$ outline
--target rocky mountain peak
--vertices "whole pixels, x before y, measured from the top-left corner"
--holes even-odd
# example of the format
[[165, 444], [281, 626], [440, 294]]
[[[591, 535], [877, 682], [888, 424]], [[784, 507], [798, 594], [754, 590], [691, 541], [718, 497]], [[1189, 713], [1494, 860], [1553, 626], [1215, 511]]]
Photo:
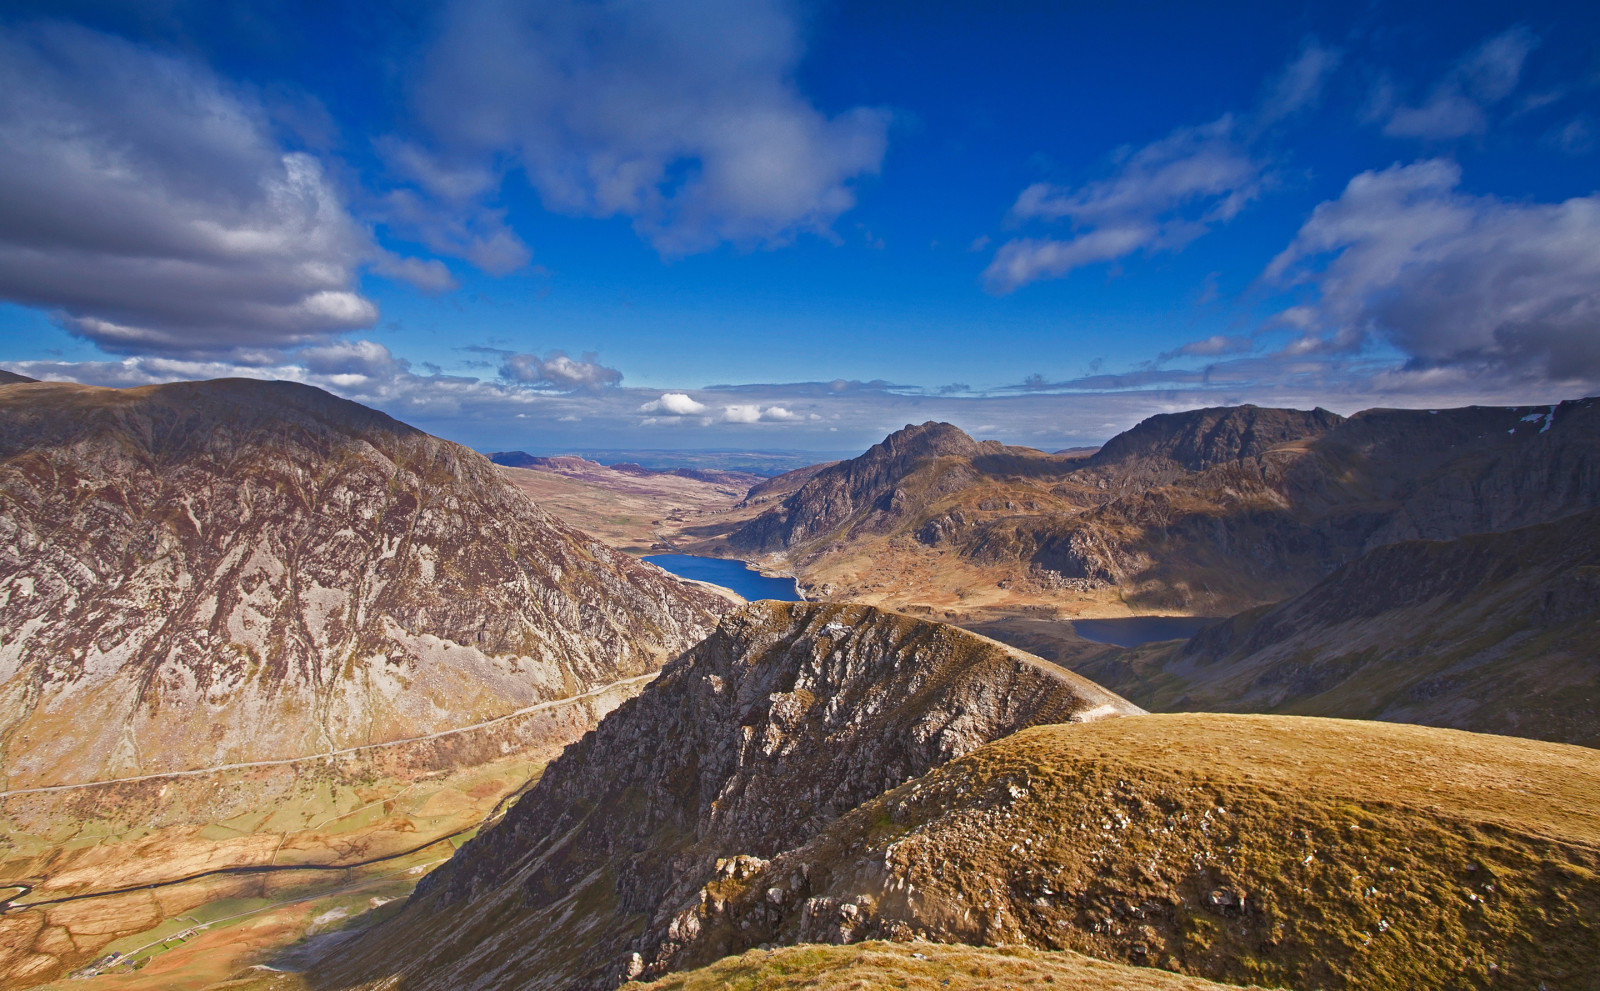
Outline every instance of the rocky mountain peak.
[[[818, 472], [784, 500], [782, 506], [750, 522], [730, 537], [730, 544], [743, 550], [767, 551], [800, 544], [848, 524], [869, 531], [891, 526], [931, 495], [954, 490], [977, 479], [979, 473], [969, 464], [972, 457], [1005, 450], [997, 441], [978, 442], [950, 423], [931, 421], [918, 425], [906, 425], [856, 458], [839, 462]], [[924, 479], [921, 485], [907, 486], [908, 480], [923, 473], [930, 464], [947, 457], [965, 460], [937, 478]]]
[[[498, 826], [479, 837], [425, 882], [403, 914], [347, 950], [338, 970], [404, 972], [408, 987], [611, 987], [627, 975], [632, 952], [653, 958], [661, 945], [679, 939], [672, 922], [717, 872], [746, 869], [800, 843], [864, 800], [1024, 726], [1045, 722], [1089, 721], [1141, 712], [1125, 700], [1046, 662], [962, 630], [864, 606], [761, 602], [726, 617], [711, 636], [664, 669], [660, 678], [562, 756]], [[517, 973], [485, 970], [485, 962], [516, 947]]]
[[864, 454], [863, 458], [879, 460], [892, 460], [907, 459], [913, 462], [940, 456], [975, 456], [992, 447], [997, 449], [999, 445], [979, 443], [959, 428], [947, 422], [927, 421], [919, 425], [909, 424], [888, 436]]
[[357, 404], [294, 383], [220, 380], [115, 390], [50, 382], [0, 387], [0, 715], [0, 768], [14, 788], [303, 755], [444, 731], [646, 673], [701, 638], [727, 606], [720, 598], [649, 568], [551, 519], [478, 454]]
[[1249, 404], [1235, 407], [1217, 407], [1153, 416], [1109, 440], [1087, 463], [1096, 466], [1118, 464], [1141, 458], [1157, 458], [1171, 461], [1193, 472], [1228, 462], [1256, 458], [1270, 448], [1280, 444], [1319, 437], [1345, 421], [1343, 417], [1321, 408], [1308, 411], [1259, 407]]

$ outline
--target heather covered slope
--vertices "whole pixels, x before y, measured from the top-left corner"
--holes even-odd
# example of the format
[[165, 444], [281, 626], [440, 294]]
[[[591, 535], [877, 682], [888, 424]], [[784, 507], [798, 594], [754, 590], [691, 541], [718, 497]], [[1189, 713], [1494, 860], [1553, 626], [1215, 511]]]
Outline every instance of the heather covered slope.
[[1185, 644], [1098, 655], [1074, 669], [1158, 711], [1274, 712], [1389, 720], [1600, 746], [1600, 509], [1545, 524], [1442, 541], [1407, 541], [1381, 546], [1346, 565], [1303, 594], [1273, 606], [1252, 610], [1206, 629]]
[[710, 631], [724, 601], [646, 567], [550, 519], [479, 455], [358, 405], [291, 383], [222, 380], [117, 390], [48, 383], [0, 386], [0, 739], [7, 788], [18, 788], [308, 754], [447, 730], [651, 671]]
[[899, 431], [859, 458], [819, 471], [777, 505], [727, 535], [725, 550], [794, 568], [815, 595], [970, 614], [1040, 604], [1077, 616], [1146, 613], [1229, 614], [1306, 590], [1339, 566], [1380, 545], [1408, 539], [1445, 539], [1536, 524], [1600, 506], [1600, 402], [1586, 399], [1547, 407], [1472, 407], [1450, 410], [1368, 410], [1346, 419], [1329, 412], [1230, 407], [1157, 415], [1113, 439], [1091, 457], [1068, 457], [974, 441], [949, 424], [925, 424]]
[[611, 988], [684, 937], [673, 921], [719, 871], [740, 871], [803, 842], [838, 816], [883, 791], [1001, 736], [1035, 723], [1093, 720], [1140, 712], [1119, 698], [1061, 669], [964, 631], [863, 606], [757, 603], [726, 618], [712, 636], [666, 668], [659, 679], [564, 754], [500, 824], [477, 838], [423, 884], [401, 915], [340, 950], [315, 977], [318, 985], [423, 988]]
[[851, 811], [805, 845], [753, 870], [719, 877], [674, 922], [689, 937], [662, 964], [688, 969], [763, 943], [782, 944], [918, 937], [940, 942], [1061, 949], [1233, 983], [1300, 988], [1600, 988], [1600, 754], [1586, 748], [1420, 727], [1295, 717], [1191, 714], [1030, 728], [972, 752]]

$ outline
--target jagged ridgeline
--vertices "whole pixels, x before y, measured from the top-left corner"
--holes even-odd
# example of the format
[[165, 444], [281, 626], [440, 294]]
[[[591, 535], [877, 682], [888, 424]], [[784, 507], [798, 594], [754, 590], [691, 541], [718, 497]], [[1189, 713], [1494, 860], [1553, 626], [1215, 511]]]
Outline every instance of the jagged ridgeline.
[[119, 390], [26, 381], [0, 386], [0, 721], [7, 786], [13, 789], [310, 754], [448, 730], [653, 671], [710, 631], [725, 602], [616, 552], [548, 517], [480, 455], [320, 390], [288, 383], [219, 380]]
[[356, 986], [398, 975], [404, 988], [608, 988], [640, 972], [685, 938], [677, 919], [717, 877], [743, 872], [800, 844], [859, 803], [991, 741], [1037, 723], [1099, 720], [1141, 712], [1122, 699], [1062, 669], [965, 631], [862, 606], [757, 603], [725, 619], [712, 636], [666, 668], [659, 679], [564, 754], [507, 816], [424, 881], [401, 915], [341, 949], [312, 985]]
[[1411, 410], [1373, 409], [1345, 418], [1324, 410], [1223, 407], [1152, 416], [1087, 457], [975, 441], [951, 424], [930, 422], [901, 429], [859, 457], [766, 485], [783, 499], [725, 536], [727, 546], [739, 553], [780, 554], [815, 588], [884, 602], [941, 601], [965, 609], [1017, 600], [1056, 602], [1066, 590], [1137, 609], [1224, 615], [1305, 590], [1339, 566], [1380, 545], [1408, 539], [1445, 539], [1548, 522], [1600, 505], [1600, 402], [1587, 399], [1550, 406]]

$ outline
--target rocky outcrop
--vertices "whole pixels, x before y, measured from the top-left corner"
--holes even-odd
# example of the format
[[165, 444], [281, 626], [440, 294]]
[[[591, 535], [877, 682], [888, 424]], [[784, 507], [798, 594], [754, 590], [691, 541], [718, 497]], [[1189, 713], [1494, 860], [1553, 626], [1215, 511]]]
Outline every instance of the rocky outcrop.
[[407, 988], [607, 988], [643, 972], [690, 936], [679, 923], [704, 884], [719, 876], [736, 876], [801, 843], [860, 802], [993, 740], [1035, 723], [1097, 720], [1141, 710], [1060, 668], [961, 630], [866, 607], [763, 602], [733, 614], [708, 639], [667, 667], [655, 683], [564, 754], [501, 823], [469, 844], [446, 866], [428, 877], [401, 915], [344, 949], [317, 979], [337, 985], [399, 977]]
[[1410, 726], [1299, 718], [1203, 714], [1032, 728], [973, 751], [850, 811], [801, 847], [764, 861], [726, 865], [674, 922], [681, 939], [654, 966], [691, 969], [756, 946], [916, 939], [928, 957], [962, 944], [1061, 950], [1249, 986], [1353, 989], [1590, 987], [1600, 961], [1600, 944], [1587, 937], [1600, 900], [1597, 818], [1584, 799], [1600, 787], [1600, 754], [1581, 748]]
[[310, 754], [439, 732], [649, 672], [705, 635], [726, 606], [721, 599], [617, 553], [548, 517], [481, 456], [363, 407], [296, 384], [221, 380], [121, 390], [48, 383], [0, 386], [0, 740], [8, 788], [20, 788]]

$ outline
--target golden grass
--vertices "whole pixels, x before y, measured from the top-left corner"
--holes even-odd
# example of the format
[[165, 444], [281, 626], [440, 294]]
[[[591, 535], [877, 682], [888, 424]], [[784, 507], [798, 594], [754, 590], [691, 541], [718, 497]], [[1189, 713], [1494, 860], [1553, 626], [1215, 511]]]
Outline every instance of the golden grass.
[[970, 944], [1024, 944], [1155, 966], [1218, 980], [1302, 988], [1593, 987], [1600, 972], [1600, 754], [1588, 748], [1411, 726], [1290, 716], [1149, 715], [1085, 725], [1035, 727], [981, 749], [854, 810], [811, 844], [750, 879], [724, 916], [710, 918], [706, 950], [795, 940], [800, 905], [775, 924], [760, 904], [767, 891], [805, 873], [807, 894], [856, 903], [873, 923], [855, 928], [855, 937], [892, 933]]
[[910, 991], [990, 991], [1027, 986], [1058, 988], [1064, 991], [1214, 991], [1228, 986], [1156, 970], [1100, 961], [1070, 952], [1042, 952], [1021, 947], [987, 948], [945, 944], [873, 942], [844, 946], [806, 945], [751, 951], [696, 970], [675, 974], [649, 984], [631, 983], [623, 986], [626, 991], [852, 991], [871, 988], [895, 988]]

